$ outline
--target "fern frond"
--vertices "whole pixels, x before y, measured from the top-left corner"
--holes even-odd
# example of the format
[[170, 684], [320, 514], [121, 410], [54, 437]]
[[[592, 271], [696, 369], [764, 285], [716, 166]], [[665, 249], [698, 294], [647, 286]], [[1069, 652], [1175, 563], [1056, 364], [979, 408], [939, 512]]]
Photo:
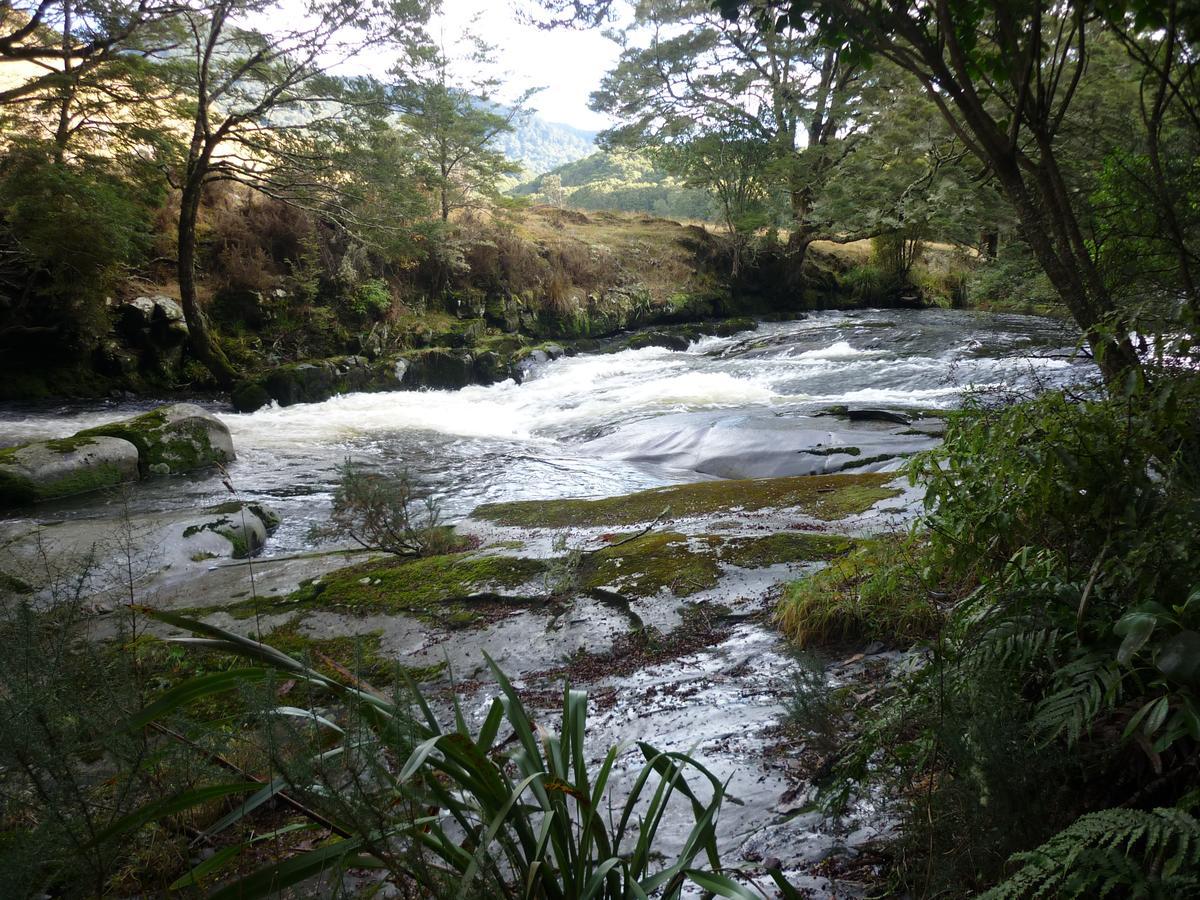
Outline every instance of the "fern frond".
[[1152, 810], [1110, 809], [1083, 816], [1035, 850], [1015, 855], [1011, 861], [1022, 866], [1011, 878], [982, 895], [983, 900], [1025, 900], [1042, 897], [1104, 897], [1108, 896], [1171, 897], [1195, 896], [1200, 887], [1200, 822], [1180, 808], [1160, 808]]
[[1091, 653], [1074, 660], [1058, 669], [1054, 674], [1058, 689], [1050, 693], [1038, 704], [1033, 721], [1034, 730], [1047, 742], [1065, 734], [1069, 744], [1074, 745], [1104, 710], [1112, 708], [1120, 699], [1123, 673], [1112, 654]]

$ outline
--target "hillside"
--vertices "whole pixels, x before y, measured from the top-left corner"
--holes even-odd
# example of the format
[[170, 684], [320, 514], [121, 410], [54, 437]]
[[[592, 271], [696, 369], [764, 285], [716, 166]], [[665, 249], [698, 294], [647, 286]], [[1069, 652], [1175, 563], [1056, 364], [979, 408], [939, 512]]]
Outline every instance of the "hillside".
[[530, 175], [540, 175], [563, 165], [568, 164], [594, 153], [596, 132], [584, 130], [562, 123], [549, 122], [535, 115], [514, 123], [514, 131], [498, 136], [495, 140], [496, 147], [509, 159], [522, 164]]
[[[678, 180], [656, 167], [646, 155], [627, 151], [598, 151], [584, 158], [560, 166], [548, 173], [560, 176], [566, 205], [578, 209], [595, 211], [606, 210], [641, 212], [681, 219], [705, 219], [711, 215], [711, 201], [704, 192], [683, 187]], [[517, 196], [535, 196], [543, 193], [544, 175], [517, 186], [511, 192]]]

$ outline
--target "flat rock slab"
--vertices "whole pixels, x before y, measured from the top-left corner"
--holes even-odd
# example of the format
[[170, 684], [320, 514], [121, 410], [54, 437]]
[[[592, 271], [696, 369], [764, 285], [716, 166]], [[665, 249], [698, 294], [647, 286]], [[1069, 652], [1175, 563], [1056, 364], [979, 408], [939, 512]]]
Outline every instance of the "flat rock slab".
[[139, 472], [138, 451], [132, 443], [122, 439], [106, 436], [77, 437], [39, 442], [0, 451], [0, 505], [18, 505], [69, 496], [137, 480]]

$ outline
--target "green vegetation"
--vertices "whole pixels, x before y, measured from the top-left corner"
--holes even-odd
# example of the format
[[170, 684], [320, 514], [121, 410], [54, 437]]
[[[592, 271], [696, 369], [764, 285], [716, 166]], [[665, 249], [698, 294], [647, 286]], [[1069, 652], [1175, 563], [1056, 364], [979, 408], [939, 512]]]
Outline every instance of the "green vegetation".
[[776, 610], [776, 620], [781, 630], [800, 647], [843, 641], [874, 641], [904, 645], [928, 637], [939, 625], [942, 615], [940, 608], [932, 602], [912, 567], [903, 563], [918, 550], [909, 544], [887, 539], [877, 539], [863, 544], [851, 554], [835, 560], [825, 569], [789, 585]]
[[717, 585], [721, 571], [711, 547], [718, 539], [708, 539], [709, 547], [692, 550], [687, 536], [674, 532], [654, 532], [623, 543], [618, 535], [619, 545], [603, 549], [585, 558], [580, 574], [583, 588], [604, 587], [630, 597], [651, 597], [668, 588], [674, 597], [684, 597]]
[[[505, 889], [512, 879], [547, 897], [585, 897], [589, 883], [618, 896], [662, 889], [664, 897], [675, 898], [688, 882], [709, 890], [743, 891], [722, 870], [714, 825], [725, 795], [721, 781], [685, 753], [661, 753], [643, 741], [637, 746], [645, 761], [627, 795], [613, 798], [613, 817], [599, 814], [609, 801], [609, 779], [620, 748], [612, 747], [599, 767], [588, 766], [585, 746], [587, 694], [565, 688], [561, 708], [561, 731], [551, 739], [540, 739], [517, 691], [489, 658], [488, 663], [500, 690], [478, 732], [469, 731], [456, 700], [453, 727], [442, 726], [415, 685], [389, 698], [342, 679], [328, 677], [267, 646], [185, 618], [159, 612], [155, 617], [206, 637], [208, 645], [252, 661], [257, 679], [268, 680], [274, 672], [310, 684], [313, 695], [335, 700], [346, 711], [339, 725], [316, 709], [280, 708], [280, 721], [299, 715], [310, 723], [293, 731], [281, 783], [230, 782], [200, 788], [148, 805], [116, 823], [112, 833], [125, 834], [168, 810], [190, 809], [223, 792], [249, 798], [212, 830], [225, 830], [286, 787], [303, 799], [310, 821], [327, 814], [340, 821], [335, 837], [295, 856], [285, 867], [275, 863], [229, 880], [222, 892], [245, 897], [265, 896], [312, 876], [370, 864], [414, 883], [429, 896], [489, 895]], [[183, 684], [131, 719], [129, 726], [138, 727], [161, 720], [180, 707], [222, 687], [221, 680], [199, 678]], [[691, 823], [676, 857], [659, 852], [657, 834], [663, 813], [673, 801], [691, 810]], [[191, 873], [196, 882], [212, 878], [235, 852], [251, 850], [251, 842], [236, 843], [217, 865], [201, 864]], [[473, 850], [464, 849], [450, 823], [481, 837]], [[383, 845], [373, 840], [383, 812], [390, 841]], [[515, 752], [503, 752], [502, 727], [516, 739]], [[705, 794], [694, 793], [687, 776], [703, 779]], [[346, 751], [362, 737], [368, 750]]]
[[830, 521], [863, 512], [879, 501], [896, 496], [900, 491], [884, 486], [896, 476], [873, 473], [857, 475], [805, 476], [768, 479], [711, 481], [649, 490], [613, 498], [513, 502], [482, 505], [473, 512], [474, 517], [510, 526], [557, 528], [585, 526], [625, 526], [652, 522], [666, 512], [669, 517], [686, 517], [738, 511], [751, 512], [766, 509], [786, 509], [815, 518]]
[[259, 598], [222, 608], [238, 616], [247, 617], [275, 609], [329, 608], [363, 614], [378, 612], [405, 613], [422, 620], [454, 627], [467, 627], [485, 622], [496, 606], [514, 605], [518, 608], [536, 603], [534, 596], [504, 596], [497, 591], [519, 587], [537, 578], [544, 570], [544, 562], [524, 558], [456, 553], [411, 560], [398, 565], [393, 562], [372, 562], [349, 567], [307, 582], [295, 592], [283, 598]]
[[[858, 714], [855, 735], [843, 749], [831, 797], [862, 781], [883, 782], [907, 808], [905, 861], [890, 874], [902, 889], [973, 893], [1005, 880], [993, 896], [1022, 897], [1069, 889], [1093, 896], [1120, 884], [1134, 892], [1174, 883], [1195, 839], [1189, 798], [1200, 785], [1191, 764], [1200, 735], [1194, 648], [1200, 638], [1200, 544], [1192, 523], [1200, 512], [1200, 450], [1192, 424], [1200, 408], [1200, 384], [1188, 373], [1146, 384], [1134, 375], [1106, 400], [1080, 401], [1055, 393], [1004, 408], [977, 406], [951, 420], [944, 447], [914, 460], [912, 473], [927, 484], [927, 533], [884, 552], [868, 547], [791, 589], [779, 609], [780, 624], [798, 641], [809, 643], [849, 634], [888, 640], [889, 632], [929, 637], [927, 665], [894, 678], [882, 702]], [[1181, 863], [1162, 863], [1167, 851]]]

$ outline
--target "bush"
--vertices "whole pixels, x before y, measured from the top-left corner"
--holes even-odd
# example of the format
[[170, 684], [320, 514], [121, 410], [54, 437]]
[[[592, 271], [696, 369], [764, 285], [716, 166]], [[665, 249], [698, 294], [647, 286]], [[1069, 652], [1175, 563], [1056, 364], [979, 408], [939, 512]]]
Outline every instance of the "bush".
[[455, 536], [452, 528], [440, 525], [440, 506], [434, 497], [417, 498], [412, 481], [406, 472], [395, 478], [364, 472], [348, 461], [342, 467], [329, 524], [315, 530], [314, 536], [351, 540], [365, 549], [390, 553], [400, 556], [435, 556], [464, 549], [464, 541]]
[[358, 284], [347, 299], [347, 305], [352, 313], [360, 318], [379, 320], [391, 310], [393, 303], [391, 291], [387, 283], [381, 279], [371, 279]]
[[915, 561], [920, 551], [916, 541], [881, 539], [865, 543], [849, 555], [832, 561], [828, 567], [788, 586], [774, 614], [780, 629], [800, 647], [837, 640], [915, 641], [932, 634], [942, 615], [922, 580], [920, 568]]
[[[888, 780], [909, 805], [903, 862], [894, 874], [908, 891], [963, 894], [1001, 880], [1010, 854], [1031, 849], [1082, 816], [1111, 806], [1170, 807], [1200, 784], [1194, 761], [1200, 748], [1200, 538], [1195, 526], [1200, 513], [1200, 379], [1157, 373], [1151, 384], [1135, 375], [1109, 397], [1084, 401], [1058, 392], [1003, 408], [976, 402], [952, 420], [943, 446], [913, 462], [912, 474], [926, 483], [928, 535], [917, 565], [925, 580], [956, 602], [925, 664], [897, 678], [887, 699], [865, 719], [842, 759], [834, 799], [860, 780]], [[1129, 878], [1144, 862], [1114, 830], [1107, 846], [1122, 849], [1107, 874]], [[1085, 833], [1082, 825], [1054, 844], [1060, 874], [1076, 857], [1058, 852]]]

